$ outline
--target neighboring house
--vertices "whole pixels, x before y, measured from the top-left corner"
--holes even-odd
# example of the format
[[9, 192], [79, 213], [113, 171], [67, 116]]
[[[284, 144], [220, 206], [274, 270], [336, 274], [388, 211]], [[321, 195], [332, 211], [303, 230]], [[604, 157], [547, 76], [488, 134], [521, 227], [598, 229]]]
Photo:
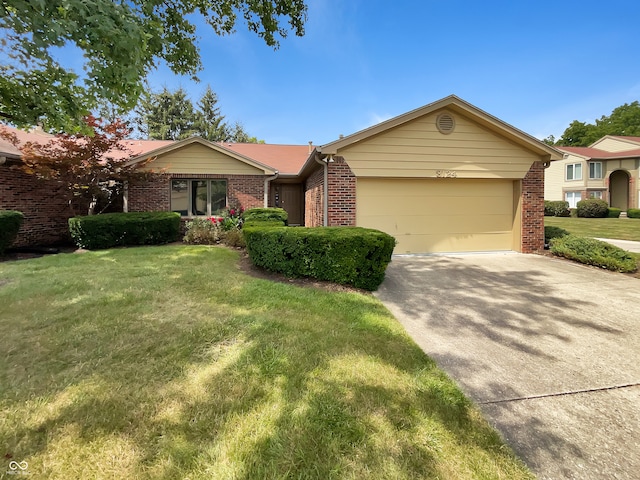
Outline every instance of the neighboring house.
[[638, 181], [640, 170], [640, 137], [606, 136], [587, 147], [568, 147], [560, 146], [556, 148], [564, 153], [562, 161], [554, 162], [546, 172], [545, 183], [545, 200], [566, 200], [571, 208], [576, 208], [577, 202], [583, 199], [595, 198], [607, 201], [611, 207], [621, 208], [624, 212], [629, 208], [637, 208], [640, 203], [640, 189]]
[[309, 226], [360, 226], [381, 229], [399, 240], [395, 253], [414, 253], [511, 250], [529, 253], [542, 249], [544, 240], [543, 196], [545, 167], [562, 157], [561, 153], [455, 96], [449, 97], [322, 146], [212, 143], [196, 137], [176, 142], [133, 141], [127, 145], [134, 153], [131, 163], [153, 159], [146, 167], [158, 172], [150, 182], [129, 186], [125, 198], [125, 208], [129, 211], [170, 210], [180, 212], [184, 218], [212, 214], [224, 207], [280, 206], [288, 211], [290, 224]]

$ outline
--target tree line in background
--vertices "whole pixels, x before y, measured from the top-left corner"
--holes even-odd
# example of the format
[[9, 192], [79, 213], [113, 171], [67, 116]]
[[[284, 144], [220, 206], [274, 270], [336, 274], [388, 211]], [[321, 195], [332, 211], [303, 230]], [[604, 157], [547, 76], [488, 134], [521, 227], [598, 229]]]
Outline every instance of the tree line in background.
[[171, 92], [166, 87], [158, 93], [151, 92], [143, 94], [136, 110], [133, 122], [137, 128], [141, 137], [158, 140], [178, 140], [194, 136], [199, 136], [210, 141], [219, 142], [258, 143], [257, 138], [248, 134], [241, 123], [237, 122], [231, 124], [227, 122], [218, 105], [218, 96], [208, 85], [205, 92], [194, 106], [183, 87]]
[[588, 146], [606, 135], [627, 136], [640, 136], [640, 104], [637, 100], [631, 103], [623, 105], [614, 109], [610, 115], [603, 115], [600, 119], [596, 119], [593, 124], [574, 120], [564, 132], [562, 136], [558, 139], [551, 135], [543, 140], [546, 144], [560, 146]]

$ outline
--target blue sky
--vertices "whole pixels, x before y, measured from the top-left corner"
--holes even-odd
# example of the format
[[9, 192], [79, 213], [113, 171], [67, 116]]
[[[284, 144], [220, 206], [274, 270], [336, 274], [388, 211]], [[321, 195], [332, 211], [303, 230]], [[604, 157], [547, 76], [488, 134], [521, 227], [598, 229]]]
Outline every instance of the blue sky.
[[591, 122], [620, 105], [640, 99], [640, 64], [638, 52], [640, 2], [613, 0], [607, 2], [587, 0], [496, 1], [308, 0], [309, 12], [305, 37], [288, 36], [275, 52], [239, 23], [236, 34], [219, 38], [203, 26], [198, 31], [204, 67], [198, 84], [185, 77], [178, 77], [162, 67], [148, 78], [152, 89], [184, 87], [196, 101], [209, 83], [219, 96], [221, 109], [229, 121], [240, 121], [251, 134], [270, 143], [299, 144], [323, 144], [454, 93], [487, 112], [540, 139], [552, 134], [558, 137], [573, 119]]

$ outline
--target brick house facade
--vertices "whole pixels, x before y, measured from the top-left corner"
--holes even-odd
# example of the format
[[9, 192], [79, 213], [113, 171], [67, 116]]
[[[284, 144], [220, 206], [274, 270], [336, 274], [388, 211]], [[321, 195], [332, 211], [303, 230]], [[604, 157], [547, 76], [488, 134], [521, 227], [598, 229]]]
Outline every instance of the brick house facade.
[[533, 253], [544, 249], [544, 176], [545, 170], [542, 162], [535, 162], [530, 169], [522, 181], [522, 191], [521, 195], [522, 209], [521, 243], [522, 253]]

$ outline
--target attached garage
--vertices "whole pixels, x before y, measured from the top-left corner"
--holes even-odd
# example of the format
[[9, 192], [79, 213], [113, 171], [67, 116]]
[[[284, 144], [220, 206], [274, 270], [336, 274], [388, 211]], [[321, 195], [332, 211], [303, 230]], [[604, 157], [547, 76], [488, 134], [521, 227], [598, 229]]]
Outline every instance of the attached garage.
[[520, 227], [514, 202], [514, 182], [509, 180], [481, 179], [381, 179], [363, 178], [356, 181], [356, 225], [381, 230], [394, 236], [398, 242], [394, 253], [460, 252], [498, 250], [512, 250], [519, 242]]
[[451, 96], [315, 149], [302, 173], [314, 179], [313, 186], [318, 184], [318, 165], [324, 163], [326, 225], [353, 225], [378, 229], [393, 235], [397, 239], [396, 254], [416, 253], [490, 251], [511, 250], [529, 253], [543, 248], [544, 240], [543, 196], [544, 182], [544, 168], [552, 161], [563, 158], [560, 152], [456, 97]]

